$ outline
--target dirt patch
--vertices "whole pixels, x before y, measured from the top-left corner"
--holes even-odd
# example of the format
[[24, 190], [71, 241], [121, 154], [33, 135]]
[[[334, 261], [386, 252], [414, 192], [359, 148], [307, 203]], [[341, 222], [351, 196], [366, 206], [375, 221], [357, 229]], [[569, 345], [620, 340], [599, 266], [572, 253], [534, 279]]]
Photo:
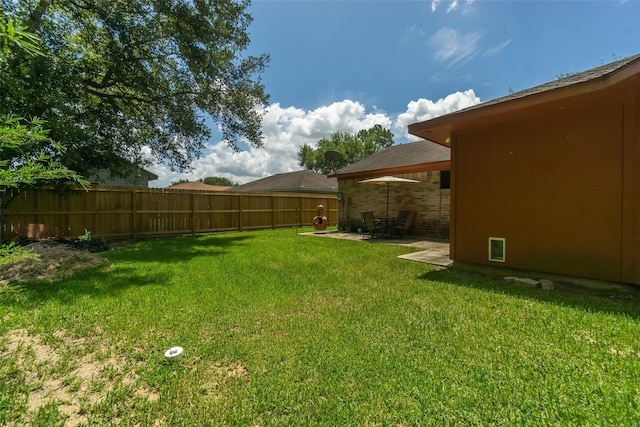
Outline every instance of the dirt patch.
[[75, 357], [71, 355], [81, 352], [86, 343], [84, 339], [73, 338], [61, 331], [56, 332], [55, 337], [62, 342], [60, 347], [47, 344], [37, 335], [30, 335], [25, 329], [11, 330], [6, 334], [4, 348], [0, 347], [0, 359], [11, 360], [29, 390], [25, 397], [26, 412], [20, 421], [28, 424], [42, 407], [53, 404], [65, 419], [64, 426], [75, 426], [88, 423], [87, 413], [91, 407], [104, 403], [109, 393], [116, 389], [129, 393], [134, 400], [158, 401], [159, 393], [143, 385], [136, 374], [127, 368], [127, 361], [119, 357], [104, 354], [104, 349], [100, 349], [95, 353], [89, 353]]
[[[217, 362], [205, 362], [203, 367], [193, 368], [194, 375], [199, 371], [202, 379], [200, 386], [203, 393], [214, 399], [220, 400], [224, 399], [224, 392], [227, 383], [235, 381], [250, 380], [250, 375], [248, 369], [241, 363], [237, 361], [227, 363]], [[199, 362], [199, 358], [192, 360], [192, 363]]]
[[88, 248], [55, 242], [35, 242], [25, 246], [39, 255], [39, 260], [27, 259], [8, 265], [0, 267], [0, 285], [7, 284], [11, 282], [22, 282], [46, 280], [54, 280], [71, 275], [76, 272], [104, 264], [109, 262], [97, 253], [91, 252]]

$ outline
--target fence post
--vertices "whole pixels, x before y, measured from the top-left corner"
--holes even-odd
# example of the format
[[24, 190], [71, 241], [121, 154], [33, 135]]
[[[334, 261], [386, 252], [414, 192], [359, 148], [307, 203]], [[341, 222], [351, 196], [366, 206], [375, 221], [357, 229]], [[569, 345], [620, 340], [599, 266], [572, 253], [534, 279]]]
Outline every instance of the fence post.
[[196, 194], [192, 192], [191, 197], [191, 221], [192, 235], [195, 235], [196, 231], [196, 211], [195, 198]]
[[131, 189], [131, 229], [132, 239], [136, 239], [136, 200], [135, 189]]
[[302, 221], [302, 215], [303, 199], [301, 195], [299, 198], [299, 205], [300, 207], [298, 211], [298, 216], [297, 220], [298, 220], [299, 227], [301, 227], [303, 226]]
[[242, 196], [240, 195], [238, 195], [238, 230], [241, 231], [242, 231], [242, 207], [241, 200]]
[[64, 224], [65, 229], [63, 232], [63, 236], [70, 238], [70, 228], [71, 214], [70, 216], [71, 201], [70, 203], [71, 196], [69, 196], [65, 198], [65, 203], [66, 213], [64, 217], [65, 219], [65, 226]]

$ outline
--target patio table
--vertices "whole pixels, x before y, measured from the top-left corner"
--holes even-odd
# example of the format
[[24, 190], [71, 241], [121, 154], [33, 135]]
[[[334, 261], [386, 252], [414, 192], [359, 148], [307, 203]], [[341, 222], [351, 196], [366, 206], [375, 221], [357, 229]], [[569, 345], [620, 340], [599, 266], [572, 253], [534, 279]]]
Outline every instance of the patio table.
[[391, 236], [391, 228], [395, 223], [396, 217], [388, 216], [377, 216], [375, 217], [376, 221], [384, 222], [385, 224], [385, 233], [388, 238], [392, 237]]

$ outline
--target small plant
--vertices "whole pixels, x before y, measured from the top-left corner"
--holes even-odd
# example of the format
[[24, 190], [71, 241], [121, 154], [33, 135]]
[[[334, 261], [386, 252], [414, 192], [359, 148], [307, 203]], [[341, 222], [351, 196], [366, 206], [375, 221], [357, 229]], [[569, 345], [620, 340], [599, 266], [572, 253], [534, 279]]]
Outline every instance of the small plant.
[[79, 236], [78, 237], [78, 241], [83, 242], [90, 242], [91, 240], [91, 231], [86, 229], [85, 229], [83, 234]]
[[39, 260], [40, 258], [39, 254], [35, 253], [30, 249], [21, 246], [14, 242], [9, 243], [4, 245], [0, 245], [0, 266], [13, 264], [21, 261], [27, 259]]

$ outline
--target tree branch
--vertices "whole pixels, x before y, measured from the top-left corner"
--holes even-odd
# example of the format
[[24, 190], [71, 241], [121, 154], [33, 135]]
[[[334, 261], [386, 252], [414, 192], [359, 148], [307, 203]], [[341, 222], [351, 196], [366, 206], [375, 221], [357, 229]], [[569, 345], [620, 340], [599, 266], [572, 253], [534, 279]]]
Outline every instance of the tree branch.
[[152, 99], [147, 99], [139, 96], [123, 94], [112, 93], [108, 93], [102, 92], [90, 86], [87, 86], [87, 91], [92, 94], [99, 97], [103, 98], [118, 99], [128, 101], [136, 101], [148, 104], [155, 104], [156, 102]]
[[36, 7], [31, 13], [28, 20], [27, 25], [28, 32], [35, 34], [39, 28], [42, 20], [42, 17], [51, 4], [53, 0], [40, 0]]

